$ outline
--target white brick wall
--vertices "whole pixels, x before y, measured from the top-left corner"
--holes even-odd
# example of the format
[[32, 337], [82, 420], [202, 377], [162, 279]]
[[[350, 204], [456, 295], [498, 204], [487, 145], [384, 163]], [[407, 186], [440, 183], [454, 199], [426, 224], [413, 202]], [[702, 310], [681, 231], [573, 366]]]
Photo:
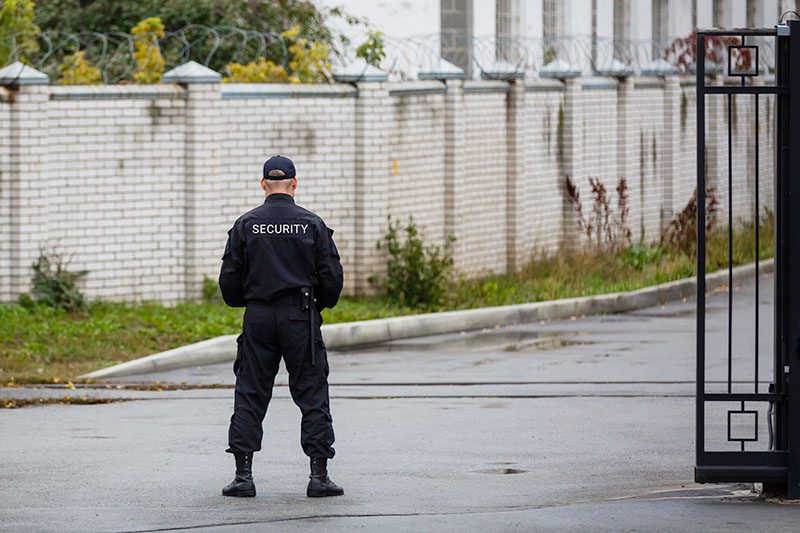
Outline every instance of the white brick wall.
[[186, 213], [185, 182], [185, 104], [181, 91], [168, 87], [165, 93], [152, 97], [117, 89], [116, 98], [93, 99], [71, 99], [76, 94], [61, 88], [55, 93], [68, 99], [51, 100], [49, 104], [48, 153], [48, 172], [51, 179], [40, 191], [51, 198], [49, 211], [50, 231], [47, 239], [73, 255], [72, 269], [90, 271], [83, 284], [87, 293], [94, 297], [116, 299], [177, 301], [186, 297], [185, 276]]
[[523, 245], [530, 255], [535, 252], [554, 253], [562, 243], [561, 221], [564, 214], [563, 183], [565, 172], [563, 166], [564, 146], [564, 85], [560, 82], [550, 82], [539, 81], [529, 84], [526, 95], [525, 154], [525, 212], [526, 224], [519, 230], [524, 232]]
[[10, 232], [12, 220], [11, 203], [11, 168], [10, 125], [11, 117], [10, 113], [9, 94], [4, 88], [0, 87], [0, 301], [7, 301], [12, 298], [11, 289], [11, 255], [12, 251], [10, 239]]
[[642, 80], [640, 84], [634, 84], [633, 98], [629, 109], [633, 141], [626, 150], [627, 156], [634, 164], [633, 174], [628, 177], [631, 203], [631, 227], [634, 240], [644, 239], [650, 241], [658, 239], [662, 225], [661, 207], [665, 197], [665, 181], [673, 177], [665, 175], [665, 165], [660, 155], [663, 151], [665, 141], [664, 80]]
[[504, 178], [506, 166], [506, 93], [503, 87], [506, 82], [471, 82], [465, 86], [465, 140], [464, 177], [456, 182], [455, 205], [456, 228], [455, 259], [457, 268], [469, 276], [492, 272], [504, 272], [506, 268], [506, 186]]
[[[571, 174], [589, 205], [588, 176], [601, 178], [612, 196], [619, 176], [628, 178], [633, 239], [655, 240], [671, 216], [685, 205], [695, 185], [695, 96], [692, 81], [576, 79], [563, 82], [538, 80], [514, 86], [504, 81], [472, 81], [418, 82], [320, 86], [197, 84], [174, 86], [23, 87], [13, 95], [0, 87], [0, 300], [9, 301], [26, 289], [39, 245], [49, 241], [73, 257], [72, 268], [90, 270], [83, 286], [89, 296], [111, 299], [177, 301], [198, 296], [203, 277], [216, 278], [228, 228], [239, 215], [264, 201], [259, 181], [264, 159], [279, 152], [294, 159], [299, 174], [298, 203], [320, 214], [335, 231], [346, 274], [345, 292], [369, 292], [368, 276], [384, 267], [386, 257], [374, 247], [385, 231], [387, 213], [404, 220], [412, 214], [430, 240], [441, 243], [447, 231], [456, 236], [456, 269], [470, 276], [521, 266], [534, 252], [552, 252], [577, 242], [574, 215], [564, 198], [563, 177]], [[736, 97], [734, 217], [751, 217], [754, 209], [752, 98]], [[724, 97], [709, 97], [707, 134], [709, 183], [717, 186], [726, 216], [727, 155]], [[761, 206], [773, 206], [774, 97], [760, 97]]]
[[443, 243], [445, 234], [444, 207], [444, 151], [445, 147], [444, 116], [444, 91], [426, 94], [404, 93], [393, 94], [392, 102], [394, 119], [389, 146], [389, 161], [392, 171], [389, 183], [389, 214], [404, 223], [413, 215], [415, 221], [423, 231], [425, 237], [438, 244]]

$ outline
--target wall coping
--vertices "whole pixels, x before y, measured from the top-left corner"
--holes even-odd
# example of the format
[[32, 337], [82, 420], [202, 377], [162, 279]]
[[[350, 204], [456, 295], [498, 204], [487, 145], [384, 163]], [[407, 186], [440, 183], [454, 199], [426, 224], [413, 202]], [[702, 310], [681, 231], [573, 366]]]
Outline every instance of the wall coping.
[[566, 86], [564, 82], [558, 79], [546, 78], [541, 78], [537, 79], [526, 79], [525, 86], [525, 91], [536, 92], [560, 92], [565, 90]]
[[395, 96], [400, 97], [431, 94], [444, 94], [446, 91], [446, 84], [437, 80], [422, 80], [418, 81], [396, 82], [388, 84], [388, 89], [390, 96]]
[[637, 77], [633, 79], [633, 86], [634, 90], [641, 89], [662, 89], [666, 87], [666, 79], [663, 77], [650, 77], [646, 76], [644, 77]]
[[184, 98], [186, 91], [181, 86], [170, 84], [159, 84], [137, 85], [85, 85], [63, 86], [52, 86], [50, 92], [50, 100], [97, 100], [120, 99], [142, 99], [165, 98]]
[[221, 88], [221, 95], [223, 99], [264, 98], [327, 98], [356, 97], [359, 91], [349, 84], [292, 84], [254, 83], [222, 83]]
[[613, 78], [595, 76], [580, 78], [581, 90], [616, 90], [619, 85], [619, 81]]
[[469, 80], [464, 82], [464, 87], [463, 91], [466, 93], [502, 93], [509, 92], [510, 86], [508, 82], [500, 80]]

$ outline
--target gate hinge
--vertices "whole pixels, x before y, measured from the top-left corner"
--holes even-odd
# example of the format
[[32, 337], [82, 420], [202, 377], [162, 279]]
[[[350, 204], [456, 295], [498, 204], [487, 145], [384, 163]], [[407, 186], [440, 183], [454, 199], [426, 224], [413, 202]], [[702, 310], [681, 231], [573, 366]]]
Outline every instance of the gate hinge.
[[785, 24], [778, 24], [780, 25], [776, 25], [776, 32], [777, 36], [790, 36], [790, 29], [789, 25]]

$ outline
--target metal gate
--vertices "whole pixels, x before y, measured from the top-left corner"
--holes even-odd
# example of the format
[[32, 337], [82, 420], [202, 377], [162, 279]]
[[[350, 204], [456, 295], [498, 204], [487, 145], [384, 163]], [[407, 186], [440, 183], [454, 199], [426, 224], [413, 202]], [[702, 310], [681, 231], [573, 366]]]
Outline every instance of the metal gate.
[[[790, 498], [800, 498], [800, 305], [800, 177], [796, 169], [800, 169], [800, 21], [792, 21], [771, 29], [698, 30], [696, 62], [697, 88], [697, 334], [696, 457], [695, 478], [697, 482], [762, 482], [784, 491]], [[755, 328], [748, 333], [756, 342], [743, 355], [743, 331], [733, 326], [734, 298], [733, 241], [736, 212], [733, 157], [735, 102], [744, 98], [754, 99], [752, 123], [754, 144], [748, 148], [755, 157], [754, 172], [755, 218], [755, 305], [746, 321]], [[727, 267], [727, 294], [715, 301], [722, 314], [727, 307], [727, 327], [719, 328], [710, 340], [707, 330], [706, 261], [706, 200], [707, 172], [706, 113], [707, 97], [725, 99], [727, 135], [727, 180], [721, 178], [717, 184], [722, 193], [728, 189], [721, 206], [726, 212], [728, 250]], [[774, 153], [770, 154], [775, 159], [774, 204], [775, 224], [774, 331], [758, 339], [763, 317], [759, 315], [759, 275], [762, 269], [758, 262], [759, 186], [759, 143], [760, 111], [759, 98], [774, 99], [775, 126]], [[724, 49], [726, 83], [707, 85], [705, 53], [710, 43]], [[774, 40], [774, 83], [766, 83], [764, 63], [759, 66], [759, 49]], [[771, 375], [759, 375], [759, 366], [765, 366], [772, 361]], [[734, 380], [734, 372], [743, 375], [742, 366], [747, 366], [747, 380]], [[707, 376], [709, 368], [722, 377], [716, 380]], [[771, 340], [773, 349], [760, 349]]]

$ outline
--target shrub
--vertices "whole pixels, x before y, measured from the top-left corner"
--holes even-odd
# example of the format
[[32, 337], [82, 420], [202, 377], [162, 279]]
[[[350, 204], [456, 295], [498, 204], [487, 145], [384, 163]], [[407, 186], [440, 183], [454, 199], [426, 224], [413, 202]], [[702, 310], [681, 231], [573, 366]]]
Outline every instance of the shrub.
[[288, 81], [288, 75], [284, 67], [267, 60], [263, 57], [259, 57], [255, 62], [251, 62], [245, 65], [237, 63], [230, 63], [225, 67], [229, 75], [223, 79], [223, 82], [246, 83], [283, 83]]
[[660, 247], [644, 243], [636, 243], [624, 249], [620, 256], [623, 263], [627, 266], [640, 271], [644, 269], [647, 265], [652, 264], [659, 260], [663, 256], [663, 251]]
[[[87, 302], [77, 286], [77, 282], [89, 272], [85, 271], [74, 272], [67, 270], [68, 262], [63, 255], [58, 253], [55, 248], [41, 250], [37, 261], [32, 266], [34, 272], [31, 290], [33, 300], [37, 303], [68, 311], [77, 312], [85, 311]], [[25, 303], [22, 297], [21, 303]]]
[[159, 47], [158, 39], [165, 37], [164, 26], [160, 18], [152, 17], [141, 21], [130, 30], [134, 37], [134, 58], [137, 64], [134, 76], [134, 82], [142, 84], [150, 84], [160, 82], [164, 70], [165, 62]]
[[[412, 307], [433, 307], [443, 305], [452, 273], [453, 262], [452, 248], [455, 238], [450, 236], [441, 247], [432, 244], [426, 245], [414, 220], [410, 217], [405, 227], [401, 227], [400, 222], [388, 217], [388, 228], [383, 240], [378, 243], [378, 247], [387, 251], [389, 256], [386, 275], [382, 285], [389, 299], [398, 305]], [[401, 232], [405, 234], [401, 241]]]
[[323, 83], [329, 81], [329, 73], [331, 69], [331, 65], [328, 60], [330, 48], [328, 44], [311, 41], [305, 38], [298, 37], [301, 26], [297, 25], [281, 34], [291, 43], [288, 49], [291, 56], [289, 66], [292, 73], [288, 80], [292, 83]]
[[0, 66], [4, 66], [16, 59], [23, 62], [30, 62], [30, 56], [40, 50], [37, 41], [37, 37], [41, 30], [35, 23], [35, 2], [31, 0], [4, 0], [0, 5]]
[[66, 56], [59, 67], [62, 76], [59, 82], [63, 85], [92, 85], [102, 83], [102, 76], [100, 70], [96, 67], [92, 65], [86, 57], [85, 51], [77, 51], [76, 53]]
[[578, 188], [568, 175], [565, 178], [565, 187], [568, 200], [575, 210], [579, 227], [586, 236], [589, 243], [597, 250], [603, 250], [620, 251], [631, 243], [631, 232], [628, 226], [629, 206], [627, 191], [627, 180], [621, 176], [615, 189], [617, 195], [616, 206], [612, 206], [612, 201], [605, 186], [598, 178], [590, 177], [589, 182], [592, 189], [592, 208], [590, 213], [585, 213]]
[[[661, 245], [670, 249], [679, 251], [689, 256], [695, 255], [695, 248], [697, 237], [697, 214], [698, 206], [697, 189], [695, 189], [691, 197], [684, 208], [674, 216], [661, 235]], [[719, 201], [714, 187], [707, 187], [705, 192], [706, 206], [706, 232], [710, 233], [715, 225]]]
[[374, 29], [368, 31], [367, 40], [356, 49], [356, 56], [364, 59], [369, 64], [375, 67], [380, 67], [380, 63], [386, 56], [384, 37], [383, 32]]
[[223, 303], [223, 301], [219, 286], [217, 281], [208, 277], [204, 277], [202, 289], [202, 298], [204, 302], [211, 303]]

